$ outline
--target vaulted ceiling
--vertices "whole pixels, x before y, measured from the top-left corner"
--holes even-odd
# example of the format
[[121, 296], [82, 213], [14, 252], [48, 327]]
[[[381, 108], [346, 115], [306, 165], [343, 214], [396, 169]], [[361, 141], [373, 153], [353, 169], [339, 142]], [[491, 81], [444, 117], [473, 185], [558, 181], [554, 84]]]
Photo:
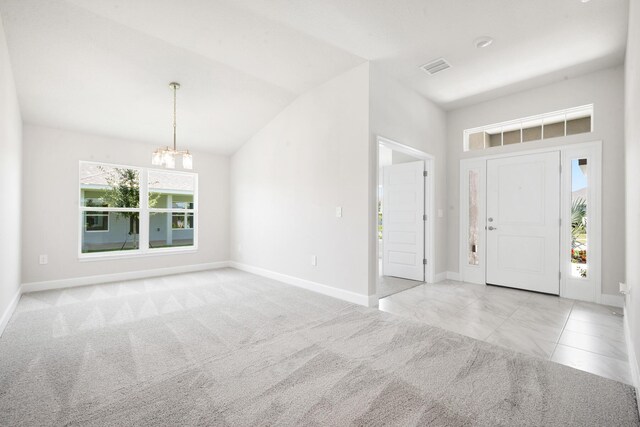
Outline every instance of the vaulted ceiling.
[[[24, 121], [162, 144], [171, 140], [171, 94], [167, 83], [177, 81], [183, 85], [178, 93], [179, 141], [192, 148], [231, 154], [297, 96], [367, 60], [407, 86], [447, 109], [621, 63], [624, 59], [628, 0], [459, 0], [6, 0], [0, 0], [0, 12], [6, 32]], [[440, 57], [447, 59], [453, 68], [429, 77], [418, 66]], [[486, 49], [476, 49], [473, 39], [487, 34], [496, 40]]]

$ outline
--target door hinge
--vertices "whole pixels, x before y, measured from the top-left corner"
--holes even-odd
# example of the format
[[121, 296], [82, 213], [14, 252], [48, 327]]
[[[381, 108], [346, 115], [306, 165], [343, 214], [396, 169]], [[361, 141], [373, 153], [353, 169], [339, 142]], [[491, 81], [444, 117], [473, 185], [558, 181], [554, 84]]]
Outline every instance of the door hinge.
[[427, 265], [427, 259], [423, 259], [423, 265]]
[[559, 225], [562, 226], [562, 218], [560, 218], [559, 221]]
[[560, 271], [559, 273], [559, 279], [561, 280], [562, 279], [562, 275]]
[[423, 221], [427, 221], [427, 215], [425, 214], [423, 214]]
[[423, 176], [426, 177], [428, 176], [428, 171], [423, 171]]
[[562, 166], [560, 163], [559, 168], [559, 172], [562, 173]]

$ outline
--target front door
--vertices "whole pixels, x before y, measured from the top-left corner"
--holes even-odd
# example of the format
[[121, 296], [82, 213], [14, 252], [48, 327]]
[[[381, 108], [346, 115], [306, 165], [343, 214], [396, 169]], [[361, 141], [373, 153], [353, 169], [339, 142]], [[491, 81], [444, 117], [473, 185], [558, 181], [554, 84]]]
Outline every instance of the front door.
[[424, 266], [423, 262], [424, 250], [424, 184], [424, 161], [406, 163], [384, 166], [383, 174], [383, 275], [398, 277], [415, 280], [424, 281]]
[[559, 295], [560, 273], [560, 152], [551, 152], [487, 160], [487, 234], [487, 258], [486, 283]]

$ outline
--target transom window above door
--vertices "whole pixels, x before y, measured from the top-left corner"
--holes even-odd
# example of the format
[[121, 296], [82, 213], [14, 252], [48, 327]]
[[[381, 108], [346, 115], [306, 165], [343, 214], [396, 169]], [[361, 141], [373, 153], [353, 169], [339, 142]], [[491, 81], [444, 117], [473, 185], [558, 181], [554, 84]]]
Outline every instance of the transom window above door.
[[583, 106], [542, 114], [465, 130], [463, 134], [463, 144], [464, 151], [471, 151], [522, 143], [531, 142], [583, 133], [593, 132], [593, 104]]

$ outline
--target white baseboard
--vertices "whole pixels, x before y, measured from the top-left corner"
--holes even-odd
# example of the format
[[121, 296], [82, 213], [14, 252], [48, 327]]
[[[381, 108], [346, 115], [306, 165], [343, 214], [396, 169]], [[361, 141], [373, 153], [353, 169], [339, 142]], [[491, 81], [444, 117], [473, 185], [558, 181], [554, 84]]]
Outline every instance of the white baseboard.
[[117, 273], [93, 276], [88, 276], [66, 279], [37, 282], [23, 283], [21, 287], [22, 293], [26, 293], [47, 290], [59, 289], [98, 284], [155, 277], [167, 275], [194, 272], [220, 268], [229, 267], [230, 263], [227, 261], [218, 262], [190, 265], [160, 268], [151, 270], [143, 270]]
[[460, 280], [460, 276], [458, 272], [444, 271], [446, 272], [437, 273], [435, 276], [435, 283], [437, 283], [446, 280], [451, 280], [458, 281]]
[[9, 304], [0, 318], [0, 335], [1, 337], [8, 323], [16, 308], [21, 296], [21, 288], [18, 288], [13, 298]]
[[378, 303], [378, 299], [377, 295], [364, 295], [315, 282], [257, 267], [233, 261], [231, 261], [230, 266], [237, 269], [261, 276], [280, 281], [284, 283], [336, 298], [352, 303], [369, 307], [375, 307]]
[[600, 304], [612, 306], [621, 308], [625, 306], [624, 302], [624, 298], [622, 295], [602, 294], [601, 295]]
[[624, 332], [627, 349], [628, 357], [633, 384], [636, 389], [636, 396], [638, 400], [638, 406], [640, 409], [640, 368], [638, 364], [637, 356], [635, 353], [635, 348], [631, 339], [631, 331], [629, 325], [629, 314], [626, 307], [624, 309], [624, 319], [623, 323], [624, 327]]
[[460, 279], [460, 274], [457, 272], [455, 272], [447, 271], [446, 274], [447, 279], [450, 280], [459, 281]]

